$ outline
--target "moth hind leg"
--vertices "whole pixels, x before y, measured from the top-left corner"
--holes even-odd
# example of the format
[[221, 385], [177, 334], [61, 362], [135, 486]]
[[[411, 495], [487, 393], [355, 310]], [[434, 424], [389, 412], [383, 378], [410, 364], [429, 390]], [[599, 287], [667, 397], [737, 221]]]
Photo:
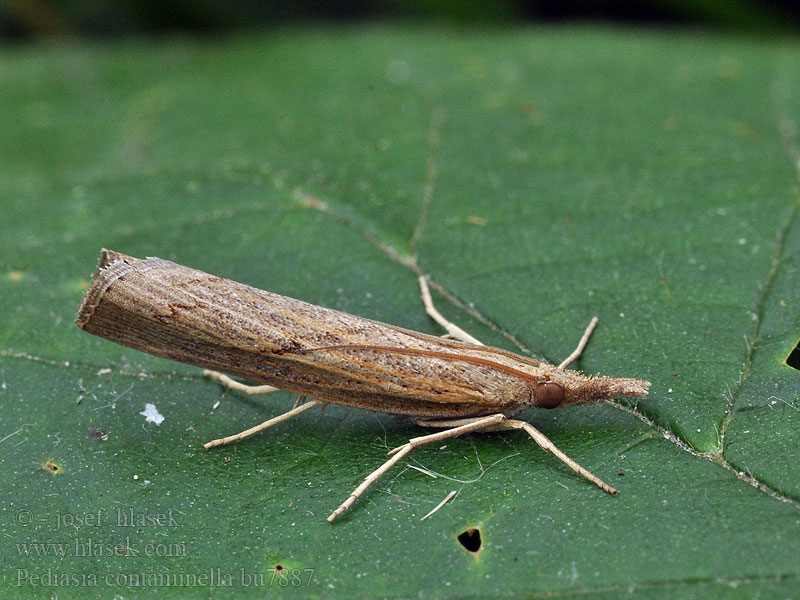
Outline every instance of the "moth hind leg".
[[348, 509], [363, 492], [383, 474], [403, 458], [418, 447], [471, 432], [483, 430], [503, 422], [508, 418], [504, 415], [500, 413], [483, 417], [437, 421], [438, 425], [431, 426], [451, 427], [442, 431], [410, 439], [407, 443], [389, 452], [393, 456], [377, 469], [372, 472], [351, 494], [341, 505], [328, 516], [327, 520], [332, 523], [338, 516]]

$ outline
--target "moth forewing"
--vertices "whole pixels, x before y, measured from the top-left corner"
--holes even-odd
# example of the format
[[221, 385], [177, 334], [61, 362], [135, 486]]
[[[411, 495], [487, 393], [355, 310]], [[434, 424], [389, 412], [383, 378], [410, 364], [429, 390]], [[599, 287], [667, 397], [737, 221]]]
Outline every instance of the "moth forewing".
[[146, 352], [288, 390], [328, 402], [393, 414], [433, 417], [478, 416], [522, 406], [531, 397], [525, 378], [531, 375], [513, 367], [528, 364], [508, 353], [425, 335], [257, 289], [156, 258], [143, 260], [104, 250], [99, 269], [81, 307], [77, 324], [91, 333]]

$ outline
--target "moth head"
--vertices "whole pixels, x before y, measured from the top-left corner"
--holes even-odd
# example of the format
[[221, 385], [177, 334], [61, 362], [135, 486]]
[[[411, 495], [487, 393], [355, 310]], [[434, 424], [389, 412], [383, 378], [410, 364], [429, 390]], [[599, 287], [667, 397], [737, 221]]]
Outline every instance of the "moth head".
[[619, 378], [607, 376], [587, 376], [577, 371], [558, 369], [554, 367], [552, 371], [546, 374], [545, 378], [537, 383], [532, 391], [532, 398], [534, 406], [548, 409], [579, 404], [595, 402], [616, 397], [634, 397], [646, 395], [650, 382], [645, 380], [633, 378]]

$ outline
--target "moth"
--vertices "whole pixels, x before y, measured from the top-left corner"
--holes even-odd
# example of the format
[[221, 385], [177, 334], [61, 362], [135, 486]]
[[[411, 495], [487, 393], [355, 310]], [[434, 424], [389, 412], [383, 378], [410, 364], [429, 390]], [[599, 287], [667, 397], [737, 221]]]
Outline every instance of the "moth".
[[[300, 394], [293, 409], [246, 431], [204, 444], [207, 449], [242, 439], [317, 406], [331, 403], [411, 418], [416, 425], [442, 430], [415, 438], [388, 453], [392, 456], [376, 470], [327, 518], [332, 523], [382, 474], [418, 447], [471, 432], [523, 429], [545, 450], [551, 452], [577, 472], [611, 495], [617, 491], [571, 459], [530, 423], [511, 417], [528, 408], [554, 409], [616, 397], [646, 395], [650, 383], [644, 379], [586, 375], [566, 368], [581, 354], [596, 323], [593, 319], [575, 351], [558, 366], [484, 345], [444, 319], [433, 306], [424, 278], [420, 278], [426, 310], [457, 339], [433, 336], [337, 311], [258, 289], [157, 258], [139, 259], [103, 248], [92, 283], [81, 304], [76, 323], [82, 330], [137, 350], [198, 366], [227, 385], [250, 392], [285, 390]], [[220, 373], [267, 385], [250, 388]]]

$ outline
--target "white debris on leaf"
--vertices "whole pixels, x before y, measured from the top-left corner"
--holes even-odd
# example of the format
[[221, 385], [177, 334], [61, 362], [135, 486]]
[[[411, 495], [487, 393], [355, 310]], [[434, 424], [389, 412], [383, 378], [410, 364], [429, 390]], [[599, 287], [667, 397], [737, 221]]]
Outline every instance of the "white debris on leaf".
[[151, 403], [147, 403], [145, 406], [145, 410], [139, 413], [146, 417], [146, 422], [150, 423], [151, 422], [159, 425], [166, 419], [158, 410], [155, 405]]

